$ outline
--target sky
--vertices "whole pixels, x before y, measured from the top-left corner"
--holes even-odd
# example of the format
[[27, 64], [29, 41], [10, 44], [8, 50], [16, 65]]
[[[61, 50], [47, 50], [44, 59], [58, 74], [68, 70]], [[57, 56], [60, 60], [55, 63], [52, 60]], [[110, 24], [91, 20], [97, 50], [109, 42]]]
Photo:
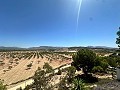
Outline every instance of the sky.
[[116, 43], [115, 45], [117, 35], [116, 34], [119, 28], [120, 24], [120, 0], [83, 0], [81, 6], [79, 15], [78, 28], [77, 27], [77, 19], [79, 7], [79, 4], [80, 0], [0, 0], [0, 46], [6, 46], [13, 47], [11, 46], [21, 47], [25, 47], [46, 46], [67, 46], [65, 47], [72, 46], [100, 46], [117, 47]]

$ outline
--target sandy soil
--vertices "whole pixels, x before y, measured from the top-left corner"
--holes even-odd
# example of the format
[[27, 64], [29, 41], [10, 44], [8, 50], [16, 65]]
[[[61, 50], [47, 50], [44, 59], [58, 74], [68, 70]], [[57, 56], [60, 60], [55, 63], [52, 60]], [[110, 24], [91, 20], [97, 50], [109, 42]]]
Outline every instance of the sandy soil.
[[[41, 67], [42, 68], [45, 62], [47, 62], [54, 68], [56, 68], [62, 65], [72, 62], [71, 60], [57, 60], [56, 57], [55, 57], [51, 55], [52, 56], [47, 56], [55, 59], [51, 60], [53, 61], [49, 61], [47, 57], [46, 59], [45, 55], [44, 58], [41, 58], [41, 56], [38, 60], [37, 57], [33, 58], [32, 56], [32, 58], [28, 60], [29, 59], [22, 59], [18, 61], [20, 63], [17, 65], [16, 66], [15, 61], [13, 62], [11, 66], [12, 66], [11, 70], [8, 69], [9, 63], [10, 58], [6, 58], [6, 56], [4, 60], [5, 64], [6, 65], [0, 66], [0, 79], [4, 80], [4, 84], [11, 85], [9, 84], [15, 83], [19, 81], [24, 80], [28, 78], [33, 76], [35, 72], [38, 68], [39, 67]], [[32, 65], [31, 69], [27, 69], [27, 65], [31, 63], [32, 61]], [[5, 70], [9, 70], [5, 72], [2, 71]], [[39, 60], [39, 64], [38, 62]]]

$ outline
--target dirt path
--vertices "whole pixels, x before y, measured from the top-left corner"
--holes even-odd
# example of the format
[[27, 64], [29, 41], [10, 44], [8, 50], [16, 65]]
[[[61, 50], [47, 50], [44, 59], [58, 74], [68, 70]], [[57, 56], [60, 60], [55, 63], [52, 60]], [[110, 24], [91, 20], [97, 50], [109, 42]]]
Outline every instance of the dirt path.
[[9, 86], [10, 87], [6, 87], [9, 88], [6, 90], [15, 90], [21, 87], [23, 89], [28, 85], [32, 84], [34, 82], [33, 79], [28, 79], [30, 80], [27, 80], [17, 84]]

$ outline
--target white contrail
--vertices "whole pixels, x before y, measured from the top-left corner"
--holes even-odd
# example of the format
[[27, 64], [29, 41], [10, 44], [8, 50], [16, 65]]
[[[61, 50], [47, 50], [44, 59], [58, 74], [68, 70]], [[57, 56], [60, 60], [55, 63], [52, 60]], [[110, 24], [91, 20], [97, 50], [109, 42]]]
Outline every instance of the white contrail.
[[79, 18], [80, 13], [81, 9], [82, 1], [84, 0], [78, 0], [79, 4], [78, 12], [77, 17], [77, 23], [76, 32], [78, 30]]

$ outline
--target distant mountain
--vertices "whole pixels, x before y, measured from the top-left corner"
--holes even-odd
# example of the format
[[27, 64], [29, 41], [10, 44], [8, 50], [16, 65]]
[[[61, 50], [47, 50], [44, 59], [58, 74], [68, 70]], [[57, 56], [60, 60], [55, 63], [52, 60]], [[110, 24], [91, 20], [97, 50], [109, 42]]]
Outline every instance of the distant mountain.
[[8, 47], [0, 46], [0, 50], [57, 50], [67, 48], [65, 47], [58, 47], [48, 46], [44, 46], [34, 47], [26, 48], [14, 47]]
[[0, 46], [0, 50], [22, 50], [26, 48], [14, 47], [8, 47]]
[[96, 48], [101, 49], [99, 48], [104, 49], [115, 49], [113, 47], [101, 46], [86, 46], [89, 48]]
[[85, 48], [90, 49], [118, 49], [116, 48], [104, 46], [91, 46], [83, 47], [85, 46], [80, 46], [78, 47], [70, 47], [67, 49], [72, 50], [85, 49]]
[[71, 50], [75, 50], [87, 48], [90, 49], [118, 49], [116, 48], [109, 47], [103, 46], [88, 46], [86, 47], [82, 46], [68, 47], [61, 47], [49, 46], [45, 46], [33, 47], [27, 48], [13, 47], [8, 47], [0, 46], [0, 50], [62, 50], [66, 49]]
[[38, 47], [31, 47], [27, 49], [33, 49], [31, 50], [35, 49], [35, 50], [39, 49], [37, 50], [42, 49], [48, 50], [51, 49], [56, 49], [54, 50], [58, 49], [62, 49], [67, 47], [59, 47], [47, 46], [40, 46]]

